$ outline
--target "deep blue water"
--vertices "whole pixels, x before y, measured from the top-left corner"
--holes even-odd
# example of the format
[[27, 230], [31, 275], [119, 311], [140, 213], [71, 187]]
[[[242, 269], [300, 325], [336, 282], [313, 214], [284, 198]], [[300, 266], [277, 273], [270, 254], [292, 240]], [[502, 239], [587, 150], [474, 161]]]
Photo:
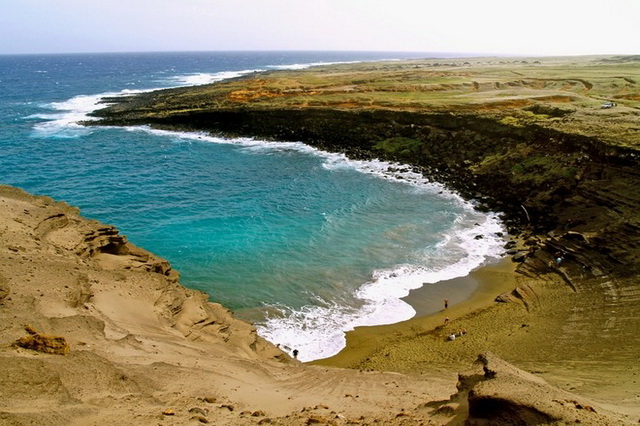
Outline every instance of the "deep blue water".
[[391, 53], [220, 52], [216, 53], [178, 53], [0, 56], [0, 182], [59, 199], [80, 207], [84, 215], [116, 226], [134, 243], [168, 259], [181, 272], [183, 284], [208, 292], [212, 299], [234, 310], [241, 317], [255, 322], [262, 335], [284, 346], [299, 348], [302, 360], [330, 356], [344, 345], [343, 331], [357, 326], [395, 322], [410, 318], [415, 311], [399, 299], [422, 284], [463, 275], [500, 251], [501, 240], [493, 235], [502, 228], [495, 218], [474, 211], [471, 206], [439, 186], [410, 173], [391, 172], [387, 163], [350, 161], [340, 155], [320, 152], [300, 143], [271, 143], [247, 139], [226, 140], [206, 135], [169, 133], [142, 128], [89, 128], [76, 124], [95, 108], [100, 96], [213, 81], [247, 72], [317, 63], [404, 58], [420, 55]]

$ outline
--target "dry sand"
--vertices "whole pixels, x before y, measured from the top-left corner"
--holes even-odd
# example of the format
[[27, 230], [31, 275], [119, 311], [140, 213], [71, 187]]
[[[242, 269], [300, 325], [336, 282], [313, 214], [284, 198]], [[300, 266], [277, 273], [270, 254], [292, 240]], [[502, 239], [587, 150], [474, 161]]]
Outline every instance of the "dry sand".
[[[469, 277], [450, 280], [451, 292], [442, 286], [427, 286], [411, 294], [406, 300], [416, 308], [418, 315], [409, 321], [387, 326], [359, 328], [347, 335], [347, 349], [333, 358], [317, 361], [316, 364], [368, 370], [398, 371], [407, 374], [437, 370], [447, 371], [464, 369], [481, 353], [489, 351], [527, 371], [534, 372], [555, 386], [597, 400], [621, 413], [640, 419], [640, 339], [637, 332], [637, 303], [613, 303], [599, 293], [599, 287], [585, 282], [581, 291], [572, 290], [554, 269], [543, 275], [529, 276], [526, 265], [518, 267], [508, 259], [473, 271]], [[467, 295], [471, 287], [478, 287], [467, 300], [457, 303], [461, 295]], [[449, 336], [462, 330], [466, 333], [452, 341]], [[449, 297], [449, 308], [443, 309], [443, 299]], [[630, 281], [627, 288], [634, 289], [637, 283]], [[438, 301], [421, 300], [435, 295]], [[502, 295], [503, 303], [495, 301], [497, 295]], [[631, 290], [627, 296], [637, 296], [637, 291]], [[517, 287], [517, 296], [511, 291]]]
[[[167, 262], [127, 242], [115, 228], [82, 218], [74, 208], [44, 197], [34, 197], [11, 187], [0, 188], [0, 424], [71, 424], [75, 425], [146, 424], [276, 424], [289, 425], [316, 424], [469, 424], [533, 423], [634, 424], [640, 416], [637, 397], [628, 392], [633, 384], [620, 379], [615, 383], [622, 398], [618, 404], [565, 374], [573, 368], [584, 372], [583, 365], [563, 365], [564, 358], [546, 354], [554, 348], [539, 345], [540, 328], [554, 324], [555, 317], [546, 318], [532, 311], [548, 312], [545, 299], [528, 310], [519, 302], [496, 305], [492, 300], [498, 290], [492, 277], [500, 277], [505, 289], [513, 288], [515, 276], [504, 263], [477, 271], [466, 290], [448, 294], [450, 324], [442, 327], [442, 311], [393, 326], [360, 329], [349, 336], [349, 348], [330, 363], [351, 359], [358, 370], [300, 364], [258, 336], [251, 325], [237, 320], [222, 306], [208, 302], [204, 294], [183, 288]], [[548, 384], [542, 379], [520, 370], [491, 354], [489, 350], [524, 367], [543, 365], [544, 376], [562, 385], [565, 379], [588, 398]], [[538, 281], [550, 298], [570, 298], [565, 286], [554, 287], [555, 281]], [[422, 314], [430, 312], [418, 291], [407, 298]], [[445, 341], [446, 333], [465, 326], [469, 333], [453, 342]], [[30, 336], [41, 343], [29, 349], [16, 344], [18, 340]], [[52, 336], [64, 343], [62, 354], [45, 353], [56, 348]], [[480, 288], [464, 303], [474, 285]], [[500, 342], [509, 332], [514, 338]], [[479, 352], [487, 353], [474, 364]], [[532, 351], [540, 354], [518, 358]], [[459, 379], [456, 372], [468, 369]]]

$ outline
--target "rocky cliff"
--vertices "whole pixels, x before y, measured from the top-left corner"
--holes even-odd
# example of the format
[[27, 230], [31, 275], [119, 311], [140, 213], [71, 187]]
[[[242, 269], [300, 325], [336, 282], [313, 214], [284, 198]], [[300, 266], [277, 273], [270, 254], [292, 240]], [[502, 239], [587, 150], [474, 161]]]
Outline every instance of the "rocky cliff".
[[[636, 273], [638, 217], [635, 210], [640, 197], [635, 189], [640, 181], [638, 170], [638, 151], [633, 148], [610, 145], [597, 138], [571, 134], [535, 125], [513, 127], [494, 119], [473, 114], [440, 114], [400, 111], [347, 111], [323, 109], [260, 111], [238, 109], [233, 111], [212, 111], [182, 114], [172, 114], [165, 118], [125, 118], [109, 115], [102, 124], [148, 124], [164, 128], [199, 131], [290, 141], [302, 141], [325, 150], [343, 152], [354, 158], [383, 158], [416, 167], [431, 179], [444, 183], [467, 198], [478, 201], [479, 207], [501, 212], [514, 233], [527, 232], [536, 234], [538, 239], [551, 239], [548, 250], [550, 257], [559, 251], [590, 269], [606, 272]], [[586, 262], [577, 254], [585, 250], [598, 259], [598, 269], [592, 260]]]

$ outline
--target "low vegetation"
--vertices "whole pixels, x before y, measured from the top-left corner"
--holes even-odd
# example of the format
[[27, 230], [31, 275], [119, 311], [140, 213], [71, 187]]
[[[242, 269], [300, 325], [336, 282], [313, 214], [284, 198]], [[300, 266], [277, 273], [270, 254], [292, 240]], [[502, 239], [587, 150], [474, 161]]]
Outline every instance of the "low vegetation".
[[[636, 147], [640, 142], [638, 136], [640, 117], [640, 62], [635, 56], [622, 57], [589, 57], [520, 59], [484, 58], [362, 63], [314, 67], [304, 70], [257, 73], [229, 81], [209, 85], [160, 91], [128, 99], [129, 103], [113, 106], [108, 113], [113, 117], [122, 114], [140, 119], [155, 119], [214, 110], [313, 109], [414, 111], [437, 113], [474, 114], [493, 118], [508, 126], [520, 127], [532, 124], [565, 132], [598, 138], [614, 145]], [[601, 108], [607, 102], [614, 104], [613, 108]]]

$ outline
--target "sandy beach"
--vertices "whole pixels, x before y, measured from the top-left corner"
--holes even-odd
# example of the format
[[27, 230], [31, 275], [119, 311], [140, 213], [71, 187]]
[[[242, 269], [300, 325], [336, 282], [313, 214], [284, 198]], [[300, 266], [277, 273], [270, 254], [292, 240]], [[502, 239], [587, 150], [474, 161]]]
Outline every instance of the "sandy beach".
[[[489, 264], [480, 267], [473, 271], [469, 275], [426, 285], [413, 291], [403, 300], [411, 305], [416, 311], [415, 319], [440, 313], [440, 316], [459, 316], [462, 309], [468, 308], [473, 309], [487, 303], [492, 302], [496, 295], [512, 290], [515, 286], [514, 274], [516, 265], [509, 257], [497, 260], [491, 260]], [[445, 311], [444, 300], [448, 300], [448, 307]]]
[[[496, 296], [512, 290], [516, 285], [515, 264], [508, 258], [478, 268], [466, 276], [426, 285], [410, 293], [404, 300], [416, 310], [416, 316], [410, 320], [395, 324], [372, 327], [360, 327], [347, 334], [347, 348], [334, 357], [316, 361], [311, 364], [331, 365], [349, 368], [361, 368], [359, 362], [367, 358], [375, 351], [398, 340], [403, 340], [412, 335], [428, 330], [441, 330], [448, 332], [443, 338], [447, 338], [449, 334], [461, 331], [454, 328], [461, 317], [494, 305]], [[477, 354], [472, 354], [466, 365], [472, 362]], [[444, 308], [444, 299], [448, 299], [448, 308]], [[389, 364], [386, 369], [395, 369]]]
[[[314, 362], [314, 364], [379, 371], [396, 371], [408, 374], [437, 370], [463, 369], [474, 361], [478, 353], [490, 351], [504, 359], [536, 374], [563, 389], [605, 402], [619, 411], [635, 417], [640, 397], [640, 367], [637, 362], [637, 340], [633, 340], [633, 321], [623, 325], [631, 339], [618, 343], [629, 348], [621, 353], [617, 350], [615, 360], [606, 349], [610, 342], [605, 333], [586, 342], [578, 338], [580, 325], [575, 321], [577, 307], [587, 305], [592, 306], [602, 303], [594, 293], [584, 294], [573, 292], [554, 271], [531, 278], [518, 271], [518, 265], [507, 258], [497, 263], [479, 268], [468, 276], [426, 287], [412, 293], [406, 300], [416, 308], [418, 315], [406, 322], [381, 327], [362, 327], [348, 333], [346, 349], [335, 357]], [[449, 307], [444, 310], [443, 301], [449, 295]], [[522, 296], [515, 296], [513, 290], [517, 288]], [[427, 297], [434, 296], [436, 300], [423, 300]], [[456, 340], [450, 340], [451, 333], [456, 335]], [[498, 297], [505, 302], [496, 302]]]

